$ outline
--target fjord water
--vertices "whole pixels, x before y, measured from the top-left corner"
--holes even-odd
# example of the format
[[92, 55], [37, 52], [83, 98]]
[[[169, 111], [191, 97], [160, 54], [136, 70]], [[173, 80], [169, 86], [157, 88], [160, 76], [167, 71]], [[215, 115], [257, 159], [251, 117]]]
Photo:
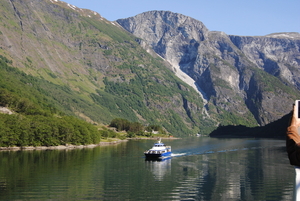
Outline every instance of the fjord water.
[[0, 200], [156, 200], [271, 200], [293, 200], [295, 170], [289, 164], [285, 150], [285, 141], [268, 139], [219, 139], [204, 137], [194, 137], [181, 139], [163, 140], [165, 144], [172, 146], [172, 157], [163, 161], [146, 161], [143, 155], [144, 151], [152, 146], [155, 140], [133, 140], [115, 145], [84, 149], [66, 150], [5, 152], [0, 152]]

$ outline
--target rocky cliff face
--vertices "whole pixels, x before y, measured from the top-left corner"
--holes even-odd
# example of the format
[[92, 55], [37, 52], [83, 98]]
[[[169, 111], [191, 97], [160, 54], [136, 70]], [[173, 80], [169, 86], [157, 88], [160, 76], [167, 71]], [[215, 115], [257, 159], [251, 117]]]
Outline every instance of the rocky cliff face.
[[299, 91], [300, 87], [300, 74], [299, 70], [300, 64], [300, 33], [279, 33], [277, 34], [272, 34], [262, 37], [229, 36], [234, 45], [239, 48], [252, 63], [254, 63], [257, 68], [260, 68], [272, 75], [279, 78], [284, 82], [287, 82], [295, 86]]
[[151, 46], [155, 52], [168, 61], [173, 67], [174, 72], [182, 71], [191, 78], [195, 82], [190, 84], [195, 84], [205, 101], [208, 113], [216, 112], [221, 123], [223, 118], [233, 118], [254, 119], [258, 124], [263, 125], [278, 119], [289, 112], [294, 99], [299, 98], [300, 60], [300, 33], [290, 33], [272, 34], [267, 36], [257, 37], [235, 36], [227, 35], [222, 32], [210, 32], [201, 22], [194, 19], [180, 14], [164, 11], [150, 11], [130, 18], [116, 20], [120, 25], [128, 31], [138, 37]]

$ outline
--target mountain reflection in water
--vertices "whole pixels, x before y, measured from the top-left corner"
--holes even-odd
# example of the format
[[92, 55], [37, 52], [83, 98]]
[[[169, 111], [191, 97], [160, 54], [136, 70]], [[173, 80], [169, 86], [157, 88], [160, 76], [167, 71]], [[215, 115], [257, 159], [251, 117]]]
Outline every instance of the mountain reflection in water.
[[285, 141], [281, 140], [259, 139], [217, 139], [205, 137], [197, 137], [177, 140], [164, 140], [165, 143], [172, 146], [172, 157], [162, 161], [146, 161], [143, 152], [153, 145], [154, 140], [133, 140], [117, 145], [89, 149], [15, 152], [0, 152], [1, 163], [0, 170], [0, 200], [130, 200], [248, 200], [293, 200], [295, 170], [289, 163], [285, 150]]

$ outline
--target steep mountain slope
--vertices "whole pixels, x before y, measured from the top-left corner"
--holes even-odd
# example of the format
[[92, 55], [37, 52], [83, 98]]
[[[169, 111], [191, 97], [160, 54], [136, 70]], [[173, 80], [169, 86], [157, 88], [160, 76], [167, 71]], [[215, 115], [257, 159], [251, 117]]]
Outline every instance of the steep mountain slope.
[[138, 44], [138, 39], [113, 22], [108, 21], [97, 13], [89, 10], [81, 9], [69, 4], [55, 0], [0, 0], [0, 54], [12, 61], [11, 65], [40, 80], [39, 82], [29, 82], [23, 83], [29, 86], [38, 84], [39, 92], [46, 96], [51, 105], [67, 114], [79, 116], [91, 122], [107, 124], [113, 119], [118, 117], [147, 124], [156, 124], [161, 125], [175, 136], [193, 134], [197, 132], [209, 133], [217, 123], [203, 112], [203, 102], [195, 90], [183, 82], [174, 75], [169, 64], [152, 52], [149, 53]]
[[116, 21], [125, 29], [136, 36], [142, 39], [141, 44], [145, 47], [150, 46], [158, 54], [169, 62], [173, 67], [174, 72], [183, 72], [194, 80], [194, 84], [203, 97], [208, 113], [215, 112], [220, 123], [227, 125], [230, 118], [234, 123], [239, 123], [243, 120], [256, 124], [264, 125], [280, 118], [289, 112], [295, 99], [300, 98], [299, 88], [300, 72], [300, 33], [289, 33], [273, 34], [263, 37], [255, 37], [229, 36], [222, 32], [210, 32], [201, 22], [187, 16], [166, 11], [150, 11], [125, 19], [120, 19]]

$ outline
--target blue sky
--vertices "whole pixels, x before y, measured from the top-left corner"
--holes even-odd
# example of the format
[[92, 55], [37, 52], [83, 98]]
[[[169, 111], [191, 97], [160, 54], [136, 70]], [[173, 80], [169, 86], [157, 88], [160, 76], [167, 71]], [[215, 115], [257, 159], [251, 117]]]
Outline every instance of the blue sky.
[[300, 0], [85, 0], [63, 0], [66, 2], [81, 8], [86, 8], [97, 12], [102, 16], [110, 21], [114, 21], [121, 18], [125, 18], [134, 16], [143, 12], [154, 10], [163, 10], [170, 11], [186, 15], [194, 18], [204, 23], [207, 28], [212, 31], [222, 31], [228, 34], [246, 36], [261, 36], [277, 32], [300, 32]]

